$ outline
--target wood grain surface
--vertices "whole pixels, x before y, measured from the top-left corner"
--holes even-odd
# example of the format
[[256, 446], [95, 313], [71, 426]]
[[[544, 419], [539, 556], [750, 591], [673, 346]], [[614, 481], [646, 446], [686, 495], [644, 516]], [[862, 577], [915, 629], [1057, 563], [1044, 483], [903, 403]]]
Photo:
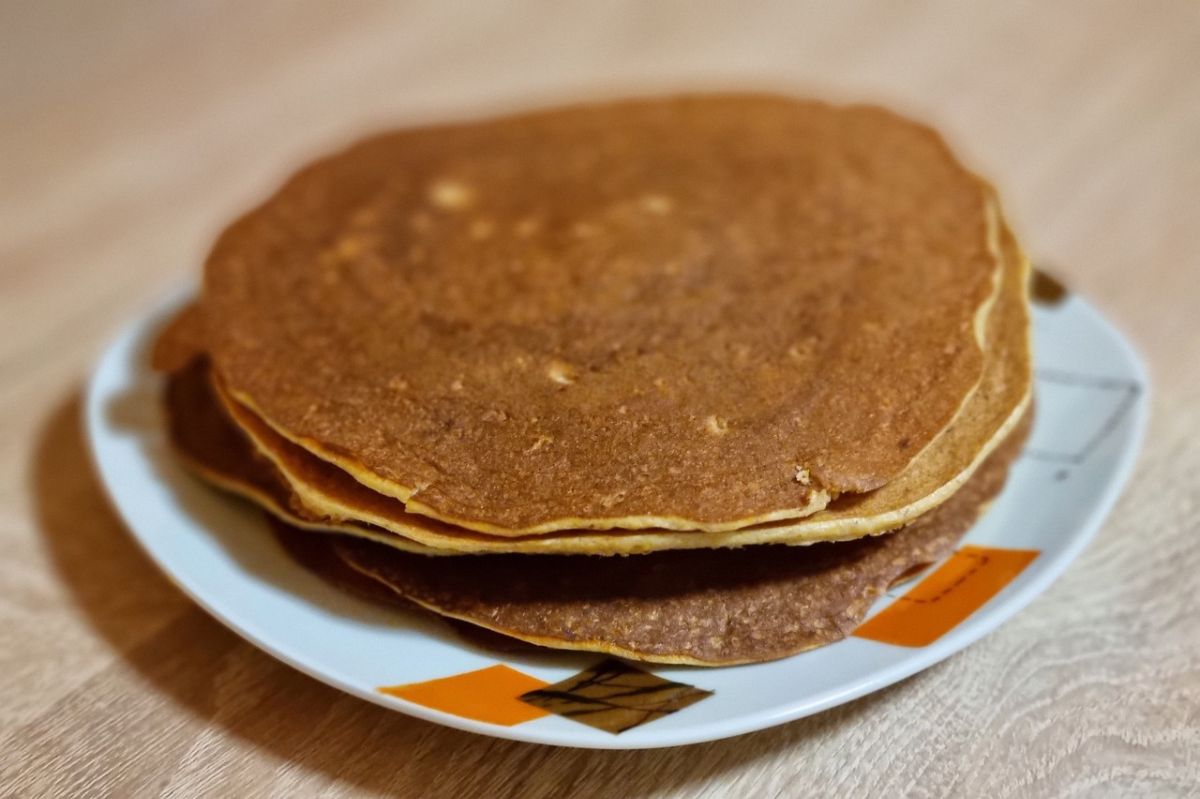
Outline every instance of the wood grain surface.
[[[0, 794], [18, 796], [429, 796], [433, 797], [1200, 796], [1200, 263], [1200, 3], [1179, 2], [554, 3], [42, 2], [0, 3], [0, 544]], [[471, 114], [547, 100], [665, 87], [767, 85], [839, 99], [879, 99], [939, 125], [969, 161], [994, 179], [1031, 254], [1125, 327], [1150, 362], [1154, 382], [1152, 430], [1135, 479], [1097, 539], [1054, 587], [1003, 628], [948, 661], [887, 690], [809, 719], [723, 742], [662, 751], [577, 751], [498, 741], [435, 726], [345, 696], [287, 668], [225, 630], [182, 596], [146, 560], [106, 504], [80, 435], [78, 389], [105, 339], [171, 287], [193, 277], [215, 232], [304, 160], [381, 125]]]

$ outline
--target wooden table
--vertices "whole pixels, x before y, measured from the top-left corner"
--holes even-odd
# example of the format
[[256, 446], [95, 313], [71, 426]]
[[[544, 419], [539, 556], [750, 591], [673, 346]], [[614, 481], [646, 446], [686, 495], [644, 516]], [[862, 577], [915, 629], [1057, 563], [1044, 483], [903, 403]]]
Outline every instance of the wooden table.
[[[0, 794], [92, 796], [707, 796], [1168, 796], [1200, 793], [1200, 156], [1200, 6], [1193, 2], [939, 3], [442, 3], [12, 2], [0, 6], [0, 318], [0, 660]], [[818, 716], [738, 739], [672, 750], [616, 753], [566, 750], [489, 739], [438, 727], [355, 700], [289, 669], [237, 638], [184, 598], [144, 557], [109, 509], [88, 461], [78, 420], [80, 384], [104, 340], [168, 289], [195, 273], [215, 232], [305, 159], [382, 124], [467, 114], [589, 93], [742, 84], [775, 86], [837, 98], [881, 99], [942, 127], [966, 159], [994, 178], [1031, 253], [1128, 329], [1150, 362], [1154, 383], [1151, 434], [1132, 485], [1096, 541], [1056, 585], [1006, 626], [966, 651], [895, 687]]]

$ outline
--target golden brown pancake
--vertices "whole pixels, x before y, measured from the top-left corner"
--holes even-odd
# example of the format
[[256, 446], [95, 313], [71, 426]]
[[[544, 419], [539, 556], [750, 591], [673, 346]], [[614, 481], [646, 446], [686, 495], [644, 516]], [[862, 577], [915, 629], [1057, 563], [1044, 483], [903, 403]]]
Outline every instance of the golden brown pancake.
[[[185, 465], [200, 478], [216, 487], [249, 500], [293, 527], [328, 532], [332, 529], [331, 521], [313, 513], [301, 503], [269, 460], [257, 452], [244, 435], [223, 412], [211, 389], [207, 366], [202, 360], [192, 359], [168, 377], [164, 398], [169, 440]], [[337, 532], [385, 542], [397, 549], [431, 555], [455, 553], [430, 548], [368, 525], [345, 525], [337, 528]]]
[[288, 483], [275, 505], [306, 508], [313, 522], [351, 533], [371, 532], [374, 539], [387, 530], [404, 538], [397, 543], [420, 542], [429, 547], [464, 552], [631, 554], [665, 549], [724, 547], [766, 543], [805, 543], [818, 540], [844, 540], [888, 531], [904, 524], [948, 498], [1000, 440], [1004, 439], [1028, 404], [1030, 384], [1029, 327], [1026, 293], [1028, 265], [1006, 227], [1001, 234], [1006, 265], [999, 295], [990, 312], [984, 379], [949, 429], [915, 459], [906, 472], [884, 487], [864, 495], [843, 495], [826, 510], [806, 519], [782, 521], [723, 533], [655, 531], [564, 532], [508, 539], [483, 535], [407, 512], [402, 502], [369, 489], [332, 464], [322, 460], [282, 436], [241, 404], [224, 395], [226, 410]]
[[[397, 552], [401, 562], [373, 550], [346, 549], [344, 536], [317, 536], [284, 522], [274, 525], [287, 549], [308, 567], [358, 594], [379, 600], [381, 596], [362, 580], [369, 575], [378, 587], [391, 586], [394, 599], [484, 625], [483, 629], [517, 636], [517, 640], [541, 646], [592, 649], [648, 660], [713, 665], [771, 659], [840, 639], [858, 625], [874, 597], [889, 584], [947, 553], [987, 499], [999, 488], [1008, 463], [1028, 430], [1028, 417], [953, 499], [901, 531], [875, 538], [800, 548], [761, 546], [726, 552], [707, 550], [604, 559], [588, 556], [527, 556], [509, 555], [437, 559]], [[198, 362], [169, 378], [167, 397], [172, 441], [201, 474], [268, 506], [278, 518], [304, 520], [306, 509], [289, 510], [277, 492], [282, 481], [270, 479], [270, 467], [220, 411], [208, 388], [205, 364]], [[561, 622], [578, 632], [568, 639], [535, 626]], [[706, 636], [717, 622], [721, 612], [733, 620], [721, 637]], [[616, 592], [596, 574], [605, 574], [630, 589]], [[479, 591], [456, 598], [447, 595], [465, 584]], [[496, 598], [497, 583], [513, 591], [515, 598]], [[382, 541], [388, 534], [365, 529], [357, 533]], [[625, 631], [611, 640], [589, 640], [588, 635], [614, 636], [613, 630]], [[757, 634], [747, 627], [756, 614], [762, 614]], [[541, 579], [552, 584], [543, 591], [529, 589]], [[482, 563], [445, 569], [441, 563]], [[645, 643], [665, 634], [657, 648]], [[573, 587], [566, 594], [553, 593], [564, 585]], [[651, 604], [662, 603], [657, 613], [649, 612]], [[480, 582], [478, 568], [491, 577]], [[579, 613], [590, 623], [579, 626]], [[796, 613], [789, 621], [779, 613]]]
[[936, 133], [876, 108], [831, 106], [754, 94], [610, 103], [382, 135], [311, 166], [221, 236], [207, 263], [202, 311], [205, 345], [230, 393], [283, 434], [414, 512], [499, 536], [592, 528], [730, 529], [813, 514], [838, 493], [870, 491], [891, 482], [944, 430], [980, 379], [983, 359], [977, 332], [997, 268], [985, 186], [954, 159]]
[[337, 542], [336, 550], [352, 567], [392, 588], [398, 595], [435, 612], [542, 646], [602, 652], [635, 659], [666, 663], [714, 666], [773, 660], [847, 637], [861, 622], [876, 597], [897, 580], [948, 554], [1003, 485], [1009, 466], [1029, 430], [1023, 423], [949, 501], [899, 532], [850, 542], [822, 543], [807, 547], [756, 546], [732, 551], [700, 550], [665, 552], [626, 558], [599, 558], [591, 556], [491, 555], [472, 558], [431, 558], [403, 553], [378, 544], [347, 538]]

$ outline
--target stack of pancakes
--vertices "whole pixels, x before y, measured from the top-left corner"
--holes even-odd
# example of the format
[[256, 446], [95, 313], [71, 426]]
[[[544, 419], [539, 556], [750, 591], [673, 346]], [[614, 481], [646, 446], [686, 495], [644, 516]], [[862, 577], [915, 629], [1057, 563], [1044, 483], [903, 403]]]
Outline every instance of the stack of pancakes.
[[387, 133], [308, 167], [221, 235], [207, 261], [202, 295], [161, 335], [154, 358], [164, 372], [171, 439], [199, 476], [266, 509], [309, 566], [366, 582], [433, 612], [525, 642], [661, 662], [714, 665], [775, 659], [847, 636], [886, 587], [950, 552], [999, 488], [1026, 431], [1031, 388], [1027, 265], [988, 186], [958, 163], [935, 132], [874, 107], [840, 107], [760, 95], [719, 95], [633, 101], [559, 109], [500, 119]]

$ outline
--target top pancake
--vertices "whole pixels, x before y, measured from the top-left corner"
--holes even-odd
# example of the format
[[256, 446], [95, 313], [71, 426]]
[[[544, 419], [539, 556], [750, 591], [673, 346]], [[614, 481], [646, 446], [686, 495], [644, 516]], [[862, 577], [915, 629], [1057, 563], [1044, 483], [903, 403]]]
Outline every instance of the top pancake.
[[985, 187], [955, 161], [935, 133], [883, 111], [745, 95], [696, 97], [577, 107], [477, 123], [402, 131], [370, 140], [300, 172], [273, 198], [223, 233], [207, 263], [202, 315], [206, 347], [231, 394], [291, 438], [376, 490], [404, 500], [409, 510], [497, 536], [611, 527], [722, 530], [813, 513], [839, 492], [873, 490], [895, 477], [949, 423], [981, 376], [980, 326], [997, 271]]

